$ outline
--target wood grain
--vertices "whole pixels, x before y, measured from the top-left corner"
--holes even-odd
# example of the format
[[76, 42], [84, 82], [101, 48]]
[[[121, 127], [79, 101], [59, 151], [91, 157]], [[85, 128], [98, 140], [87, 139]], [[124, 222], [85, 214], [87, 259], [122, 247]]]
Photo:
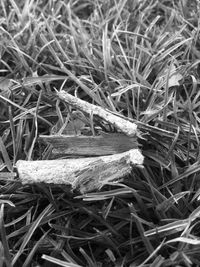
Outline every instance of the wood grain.
[[118, 133], [106, 134], [108, 133], [103, 133], [98, 136], [93, 136], [59, 135], [54, 135], [46, 136], [41, 134], [40, 139], [52, 145], [53, 148], [52, 153], [53, 158], [67, 155], [72, 156], [94, 156], [109, 155], [124, 152], [138, 147], [136, 137], [129, 137], [124, 134]]
[[131, 172], [133, 166], [143, 165], [143, 157], [141, 153], [138, 149], [133, 149], [126, 152], [112, 155], [108, 156], [94, 157], [74, 159], [50, 160], [32, 161], [25, 161], [21, 160], [17, 161], [16, 165], [20, 180], [23, 184], [40, 183], [45, 182], [43, 183], [61, 184], [70, 185], [74, 189], [79, 190], [82, 194], [96, 189], [100, 189], [103, 185], [113, 181], [116, 182], [123, 177]]

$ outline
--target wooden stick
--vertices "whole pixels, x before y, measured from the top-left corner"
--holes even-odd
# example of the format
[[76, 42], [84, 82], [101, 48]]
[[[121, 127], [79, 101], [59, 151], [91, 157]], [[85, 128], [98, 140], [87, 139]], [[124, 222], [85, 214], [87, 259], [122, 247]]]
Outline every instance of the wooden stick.
[[57, 94], [59, 98], [63, 100], [70, 105], [71, 105], [75, 108], [84, 112], [90, 115], [98, 116], [115, 127], [120, 131], [124, 133], [129, 136], [133, 136], [137, 135], [137, 125], [114, 114], [100, 107], [89, 103], [85, 101], [73, 96], [62, 90], [63, 91], [58, 91]]
[[79, 135], [81, 136], [73, 135], [49, 135], [51, 136], [44, 135], [40, 135], [38, 139], [48, 143], [52, 145], [53, 149], [52, 150], [52, 158], [64, 156], [88, 156], [86, 157], [93, 156], [102, 156], [120, 153], [127, 151], [131, 149], [134, 149], [138, 147], [137, 142], [137, 137], [129, 137], [121, 133], [114, 133], [110, 134], [106, 133], [102, 133], [101, 135], [97, 136], [87, 136]]
[[107, 156], [74, 159], [54, 160], [28, 161], [19, 160], [16, 164], [20, 180], [23, 184], [40, 183], [42, 182], [56, 184], [63, 184], [70, 185], [73, 189], [78, 189], [81, 193], [85, 193], [100, 188], [105, 184], [109, 182], [115, 182], [122, 178], [131, 172], [132, 166], [137, 166], [143, 164], [143, 157], [138, 149], [133, 149], [126, 152], [118, 154]]

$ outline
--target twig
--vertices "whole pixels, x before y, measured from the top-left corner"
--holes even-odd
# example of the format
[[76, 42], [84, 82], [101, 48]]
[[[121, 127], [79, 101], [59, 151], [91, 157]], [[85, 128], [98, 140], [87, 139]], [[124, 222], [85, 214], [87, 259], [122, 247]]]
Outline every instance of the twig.
[[16, 164], [20, 180], [23, 184], [40, 183], [42, 182], [56, 184], [63, 184], [70, 185], [74, 189], [78, 189], [81, 193], [85, 193], [100, 188], [105, 184], [109, 182], [117, 181], [125, 176], [131, 172], [133, 166], [143, 165], [143, 157], [138, 149], [133, 149], [123, 153], [106, 156], [87, 158], [72, 159], [54, 160], [28, 161], [19, 160]]
[[80, 110], [90, 115], [97, 116], [101, 118], [115, 127], [122, 132], [129, 136], [133, 136], [137, 135], [137, 125], [116, 115], [115, 115], [104, 109], [99, 106], [94, 105], [87, 102], [71, 95], [66, 92], [62, 90], [63, 91], [57, 92], [58, 97], [63, 100], [70, 105], [71, 105], [75, 108]]

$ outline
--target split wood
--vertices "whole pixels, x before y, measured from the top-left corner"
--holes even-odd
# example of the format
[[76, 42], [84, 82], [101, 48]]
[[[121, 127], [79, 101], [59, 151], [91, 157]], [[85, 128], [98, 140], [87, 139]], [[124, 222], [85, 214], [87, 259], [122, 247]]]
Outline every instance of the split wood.
[[[53, 160], [27, 161], [19, 160], [16, 165], [19, 176], [22, 183], [39, 183], [62, 184], [70, 185], [74, 189], [78, 190], [82, 193], [86, 193], [100, 188], [107, 183], [117, 182], [131, 172], [133, 166], [142, 166], [144, 159], [139, 149], [137, 149], [137, 125], [106, 110], [98, 106], [89, 103], [69, 94], [64, 91], [57, 92], [59, 98], [75, 108], [91, 116], [99, 117], [115, 127], [118, 131], [127, 135], [127, 138], [114, 140], [114, 134], [113, 137], [113, 141], [109, 140], [104, 142], [109, 149], [109, 153], [115, 153], [112, 155], [106, 155], [106, 148], [103, 156], [72, 159], [74, 158], [67, 159]], [[97, 146], [101, 144], [102, 140], [102, 137], [97, 137], [92, 139], [92, 137], [84, 137], [76, 138], [70, 137], [73, 144], [79, 139], [79, 151], [78, 149], [78, 145], [76, 145], [76, 153], [80, 155], [88, 153], [91, 154], [92, 149], [96, 149], [97, 153], [92, 155], [103, 154], [103, 148], [97, 150]], [[127, 148], [127, 151], [123, 152], [123, 141], [126, 148]], [[72, 145], [68, 151], [69, 155], [72, 151]], [[87, 144], [83, 145], [84, 138]], [[89, 145], [92, 141], [93, 146]], [[56, 139], [54, 137], [54, 144]], [[120, 140], [119, 144], [116, 143]], [[82, 145], [81, 148], [80, 141]]]
[[142, 166], [143, 162], [143, 157], [138, 149], [133, 149], [126, 152], [112, 155], [108, 156], [94, 157], [82, 158], [74, 159], [52, 160], [31, 161], [27, 161], [19, 160], [16, 164], [20, 180], [23, 184], [40, 183], [44, 183], [61, 184], [70, 185], [74, 189], [78, 190], [82, 193], [86, 193], [94, 190], [99, 189], [104, 185], [111, 182], [116, 182], [123, 178], [123, 177], [131, 172], [133, 166]]
[[110, 134], [101, 132], [101, 135], [96, 136], [72, 135], [40, 135], [39, 139], [48, 143], [52, 145], [51, 159], [54, 158], [64, 157], [85, 156], [89, 157], [90, 156], [102, 156], [109, 155], [126, 152], [127, 150], [138, 148], [136, 135], [135, 137], [129, 137], [122, 133], [114, 133]]

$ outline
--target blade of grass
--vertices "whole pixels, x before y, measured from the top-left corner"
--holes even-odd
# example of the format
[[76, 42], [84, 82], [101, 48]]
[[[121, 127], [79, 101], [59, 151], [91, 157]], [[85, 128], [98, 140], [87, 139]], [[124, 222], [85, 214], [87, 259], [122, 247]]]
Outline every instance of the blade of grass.
[[133, 217], [136, 224], [138, 230], [145, 246], [147, 250], [150, 255], [154, 252], [154, 249], [149, 239], [147, 238], [145, 237], [148, 237], [144, 235], [144, 229], [140, 220], [139, 217], [136, 217], [134, 216], [136, 212], [135, 213], [135, 209], [132, 204], [127, 205], [129, 206], [131, 214]]
[[12, 265], [14, 265], [17, 261], [19, 257], [20, 257], [24, 250], [31, 238], [33, 234], [36, 230], [37, 228], [40, 224], [42, 219], [50, 213], [52, 209], [52, 205], [50, 203], [40, 214], [38, 217], [32, 224], [28, 229], [27, 233], [25, 235], [22, 243], [18, 251], [14, 256], [12, 260]]
[[7, 150], [1, 137], [0, 138], [0, 150], [2, 154], [4, 161], [7, 167], [10, 172], [13, 172], [13, 166], [9, 156]]
[[57, 259], [53, 257], [43, 254], [42, 257], [42, 259], [44, 259], [55, 264], [60, 265], [58, 266], [69, 267], [84, 267], [82, 266], [77, 264], [71, 263], [69, 263], [65, 261], [63, 261], [59, 259]]
[[9, 249], [8, 240], [7, 242], [7, 237], [5, 229], [4, 220], [4, 204], [1, 204], [0, 213], [0, 231], [1, 241], [3, 246], [4, 256], [6, 261], [7, 267], [12, 267], [11, 260], [11, 255]]
[[42, 243], [45, 239], [48, 234], [49, 234], [50, 230], [46, 232], [35, 244], [29, 253], [27, 257], [22, 266], [23, 267], [29, 267], [30, 265], [34, 255], [37, 251], [37, 250]]

